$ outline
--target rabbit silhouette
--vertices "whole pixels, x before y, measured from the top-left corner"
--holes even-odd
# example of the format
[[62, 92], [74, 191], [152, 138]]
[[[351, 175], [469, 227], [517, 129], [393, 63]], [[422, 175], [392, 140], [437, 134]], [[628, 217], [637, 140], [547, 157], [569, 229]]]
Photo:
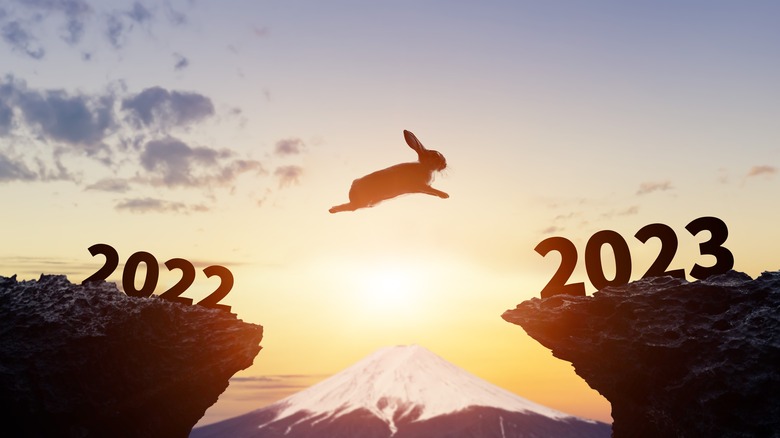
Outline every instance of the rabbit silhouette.
[[396, 197], [403, 194], [416, 193], [422, 193], [440, 197], [444, 199], [450, 196], [446, 193], [430, 186], [434, 172], [444, 170], [447, 165], [446, 160], [442, 154], [437, 151], [426, 149], [411, 131], [403, 130], [406, 142], [418, 155], [418, 162], [410, 162], [398, 164], [366, 175], [353, 181], [349, 193], [349, 202], [332, 207], [329, 211], [333, 213], [345, 211], [353, 211], [357, 209], [371, 207], [382, 201]]

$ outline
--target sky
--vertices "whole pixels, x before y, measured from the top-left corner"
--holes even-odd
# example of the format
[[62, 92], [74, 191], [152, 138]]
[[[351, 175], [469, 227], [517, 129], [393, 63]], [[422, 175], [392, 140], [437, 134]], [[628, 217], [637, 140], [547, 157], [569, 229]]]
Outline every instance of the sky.
[[[136, 251], [150, 252], [160, 263], [176, 257], [192, 261], [199, 273], [184, 295], [199, 301], [220, 284], [200, 271], [208, 265], [226, 266], [236, 282], [224, 301], [242, 320], [265, 326], [263, 349], [250, 368], [239, 373], [201, 425], [259, 408], [337, 372], [383, 346], [417, 343], [472, 373], [532, 401], [579, 416], [611, 422], [609, 403], [575, 374], [570, 364], [555, 358], [517, 326], [502, 321], [502, 312], [538, 295], [556, 271], [561, 257], [553, 252], [542, 258], [533, 248], [551, 235], [570, 239], [581, 255], [570, 282], [584, 282], [588, 295], [594, 292], [582, 263], [586, 242], [597, 230], [615, 230], [629, 243], [634, 280], [640, 278], [660, 250], [657, 240], [643, 244], [632, 236], [647, 223], [663, 223], [675, 230], [680, 243], [670, 268], [686, 270], [713, 262], [698, 250], [707, 233], [692, 237], [684, 227], [699, 216], [718, 216], [729, 228], [726, 246], [734, 255], [734, 268], [753, 276], [778, 268], [774, 250], [780, 243], [780, 212], [774, 201], [780, 182], [780, 45], [780, 3], [769, 1], [442, 1], [205, 1], [0, 0], [0, 275], [36, 280], [40, 274], [63, 274], [78, 283], [99, 269], [104, 259], [87, 251], [92, 244], [107, 243], [119, 252], [120, 266], [108, 279], [121, 285], [124, 262]], [[329, 207], [346, 202], [352, 179], [417, 157], [403, 141], [404, 128], [447, 158], [448, 168], [432, 184], [450, 195], [449, 200], [416, 193], [367, 209], [330, 215]], [[157, 293], [177, 282], [181, 274], [162, 268]], [[606, 278], [615, 267], [607, 246], [601, 250]]]

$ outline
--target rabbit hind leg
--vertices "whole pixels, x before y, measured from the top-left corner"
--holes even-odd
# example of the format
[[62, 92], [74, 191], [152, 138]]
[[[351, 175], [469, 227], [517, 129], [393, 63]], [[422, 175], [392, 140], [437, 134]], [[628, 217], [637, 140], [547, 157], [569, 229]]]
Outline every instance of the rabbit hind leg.
[[330, 213], [334, 213], [346, 211], [353, 211], [360, 207], [358, 207], [351, 203], [346, 203], [344, 204], [338, 205], [331, 208], [329, 210]]

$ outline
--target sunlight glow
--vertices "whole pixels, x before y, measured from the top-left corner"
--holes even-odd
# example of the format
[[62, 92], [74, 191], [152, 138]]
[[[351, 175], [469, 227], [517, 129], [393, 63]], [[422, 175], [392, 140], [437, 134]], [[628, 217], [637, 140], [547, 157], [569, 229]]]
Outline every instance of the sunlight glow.
[[392, 265], [388, 266], [380, 266], [369, 269], [359, 278], [358, 291], [361, 295], [360, 303], [362, 307], [373, 312], [392, 313], [413, 311], [417, 304], [419, 295], [424, 289], [421, 284], [423, 278], [412, 267], [400, 265]]

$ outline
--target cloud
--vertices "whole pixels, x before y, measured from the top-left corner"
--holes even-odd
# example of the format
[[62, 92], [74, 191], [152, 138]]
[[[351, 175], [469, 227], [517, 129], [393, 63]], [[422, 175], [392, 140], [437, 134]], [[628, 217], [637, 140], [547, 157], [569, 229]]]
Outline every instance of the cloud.
[[19, 181], [31, 181], [40, 179], [40, 175], [36, 172], [32, 171], [22, 161], [11, 159], [0, 151], [0, 182]]
[[304, 145], [303, 141], [298, 138], [289, 138], [277, 141], [274, 152], [277, 155], [282, 156], [295, 155], [300, 154]]
[[185, 57], [180, 54], [176, 53], [175, 52], [174, 57], [176, 60], [174, 67], [174, 70], [179, 71], [180, 71], [184, 69], [189, 66], [189, 60]]
[[2, 100], [0, 100], [0, 137], [10, 132], [13, 125], [14, 119], [13, 109], [5, 102]]
[[553, 225], [546, 228], [541, 231], [542, 234], [553, 234], [559, 232], [561, 232], [565, 230], [565, 228]]
[[199, 187], [207, 187], [213, 184], [225, 185], [234, 181], [240, 174], [252, 171], [262, 172], [262, 167], [259, 162], [252, 160], [229, 159], [235, 155], [230, 151], [225, 149], [219, 150], [207, 147], [192, 147], [182, 141], [175, 138], [162, 139], [147, 142], [140, 156], [140, 161], [143, 168], [154, 175], [151, 184], [172, 187], [182, 186]]
[[130, 185], [128, 181], [124, 179], [118, 178], [106, 178], [98, 181], [85, 187], [85, 190], [92, 190], [110, 192], [120, 193], [124, 193], [130, 190]]
[[253, 401], [259, 404], [271, 403], [299, 391], [309, 387], [327, 377], [326, 375], [278, 375], [274, 376], [246, 377], [234, 377], [229, 380], [231, 384], [228, 390], [220, 397], [227, 400], [244, 401]]
[[[14, 16], [14, 20], [8, 24], [15, 23], [13, 37], [5, 41], [15, 49], [22, 49], [27, 55], [37, 59], [42, 58], [45, 53], [44, 48], [37, 44], [37, 39], [32, 35], [36, 28], [49, 16], [61, 17], [65, 20], [63, 40], [71, 46], [80, 42], [84, 34], [86, 21], [93, 12], [93, 8], [86, 2], [82, 0], [16, 0], [16, 4], [25, 9], [17, 12], [19, 14]], [[21, 22], [27, 23], [27, 28], [21, 27]]]
[[3, 101], [0, 105], [0, 134], [9, 134], [13, 115], [13, 108], [18, 110], [26, 126], [42, 140], [63, 143], [75, 147], [92, 155], [104, 148], [102, 141], [104, 137], [111, 133], [115, 126], [114, 109], [114, 97], [110, 94], [91, 96], [80, 94], [70, 94], [62, 90], [32, 90], [27, 88], [26, 83], [8, 75], [5, 79], [0, 78], [0, 97]]
[[6, 153], [0, 150], [0, 183], [15, 181], [29, 182], [34, 181], [54, 181], [58, 180], [77, 181], [77, 179], [64, 167], [60, 161], [55, 158], [54, 163], [54, 169], [49, 168], [42, 159], [38, 158], [33, 159], [34, 166], [30, 166], [22, 157], [13, 157]]
[[664, 181], [660, 182], [647, 182], [641, 183], [638, 192], [637, 190], [637, 195], [643, 195], [651, 193], [658, 191], [667, 191], [673, 189], [670, 181]]
[[210, 98], [196, 92], [169, 91], [161, 87], [150, 87], [131, 97], [123, 99], [121, 109], [128, 111], [131, 115], [130, 119], [139, 127], [144, 126], [157, 126], [162, 127], [183, 126], [200, 121], [215, 114], [214, 106]]
[[283, 188], [298, 184], [299, 180], [303, 173], [303, 169], [299, 166], [291, 165], [278, 167], [274, 172], [274, 176], [278, 177], [279, 183], [279, 188]]
[[601, 218], [607, 219], [612, 218], [616, 216], [630, 216], [635, 215], [639, 213], [639, 206], [634, 205], [629, 207], [622, 210], [612, 210], [601, 214]]
[[0, 28], [0, 34], [3, 40], [15, 50], [23, 53], [34, 59], [40, 59], [44, 57], [45, 51], [31, 34], [17, 21], [12, 21], [7, 23]]
[[166, 17], [171, 24], [176, 25], [183, 25], [187, 23], [187, 16], [182, 12], [176, 9], [171, 5], [170, 1], [164, 1], [164, 8]]
[[729, 181], [729, 177], [727, 169], [723, 168], [719, 168], [718, 170], [717, 181], [722, 184], [727, 184]]
[[19, 256], [7, 256], [5, 257], [0, 257], [0, 265], [8, 272], [12, 272], [19, 275], [20, 279], [33, 279], [37, 278], [45, 272], [52, 273], [64, 274], [70, 277], [80, 277], [84, 278], [96, 269], [94, 262], [77, 262], [70, 258], [33, 257]]
[[[160, 2], [147, 2], [126, 0], [121, 2], [109, 2], [94, 0], [13, 0], [14, 7], [0, 9], [0, 38], [14, 51], [36, 59], [43, 59], [47, 52], [41, 42], [49, 34], [48, 29], [59, 29], [61, 39], [71, 46], [75, 46], [82, 42], [84, 35], [94, 27], [96, 33], [102, 34], [113, 49], [120, 49], [126, 45], [133, 31], [140, 26], [147, 28], [152, 36], [152, 25], [161, 9], [169, 24], [180, 25], [187, 23], [186, 14], [173, 8], [170, 1]], [[184, 1], [188, 8], [196, 6], [195, 1]]]
[[177, 186], [198, 185], [197, 178], [193, 174], [196, 168], [208, 168], [216, 166], [218, 158], [231, 155], [228, 151], [219, 151], [205, 147], [194, 148], [175, 138], [168, 139], [151, 141], [146, 144], [140, 158], [143, 169], [160, 174], [162, 184], [172, 187]]
[[[211, 100], [202, 94], [151, 87], [136, 93], [128, 93], [120, 86], [109, 86], [106, 91], [93, 93], [69, 92], [62, 89], [37, 89], [28, 87], [26, 82], [10, 75], [0, 78], [0, 183], [18, 182], [71, 181], [89, 192], [134, 193], [133, 197], [115, 204], [116, 210], [137, 213], [158, 211], [188, 213], [209, 210], [206, 205], [190, 205], [160, 200], [160, 189], [194, 189], [213, 201], [217, 187], [227, 187], [232, 195], [236, 192], [238, 179], [244, 176], [268, 175], [263, 164], [229, 149], [196, 144], [190, 138], [199, 133], [190, 126], [214, 116], [215, 108]], [[282, 188], [298, 183], [303, 173], [301, 166], [277, 167], [272, 183]], [[278, 155], [300, 154], [303, 143], [297, 138], [278, 141]], [[70, 169], [84, 169], [84, 158], [90, 159], [90, 181], [83, 182], [79, 173], [74, 173]], [[185, 130], [186, 140], [174, 135], [176, 130]], [[230, 117], [241, 113], [231, 110]]]
[[134, 213], [148, 213], [152, 212], [161, 213], [182, 213], [208, 211], [208, 207], [201, 205], [189, 205], [179, 202], [173, 202], [148, 197], [142, 198], [128, 199], [116, 204], [115, 209], [119, 211], [126, 211]]
[[752, 177], [763, 176], [761, 175], [768, 176], [775, 175], [778, 171], [777, 167], [766, 165], [759, 165], [757, 166], [753, 166], [748, 172], [746, 176], [748, 178]]
[[82, 0], [16, 0], [16, 3], [40, 11], [52, 13], [52, 12], [61, 13], [70, 19], [85, 19], [92, 11], [91, 6], [86, 2]]
[[109, 96], [103, 96], [96, 98], [80, 95], [72, 96], [61, 90], [52, 90], [41, 93], [30, 91], [19, 93], [17, 103], [28, 126], [32, 127], [44, 138], [78, 147], [93, 156], [104, 147], [102, 140], [114, 127], [113, 97]]
[[125, 42], [125, 26], [121, 19], [116, 15], [109, 15], [106, 22], [105, 35], [112, 46], [116, 49], [121, 48]]
[[154, 18], [150, 10], [141, 3], [136, 1], [129, 10], [115, 10], [106, 14], [105, 35], [112, 46], [116, 49], [120, 49], [127, 43], [128, 35], [134, 29], [135, 25], [143, 25]]
[[63, 38], [68, 44], [73, 45], [77, 44], [80, 41], [84, 34], [84, 22], [79, 20], [69, 20], [66, 27], [67, 34]]
[[259, 38], [264, 38], [269, 36], [270, 34], [270, 30], [268, 27], [262, 26], [264, 27], [253, 26], [252, 30], [254, 35]]
[[129, 17], [135, 22], [139, 23], [143, 23], [148, 20], [152, 19], [152, 14], [144, 5], [139, 2], [135, 2], [130, 10], [125, 14]]

